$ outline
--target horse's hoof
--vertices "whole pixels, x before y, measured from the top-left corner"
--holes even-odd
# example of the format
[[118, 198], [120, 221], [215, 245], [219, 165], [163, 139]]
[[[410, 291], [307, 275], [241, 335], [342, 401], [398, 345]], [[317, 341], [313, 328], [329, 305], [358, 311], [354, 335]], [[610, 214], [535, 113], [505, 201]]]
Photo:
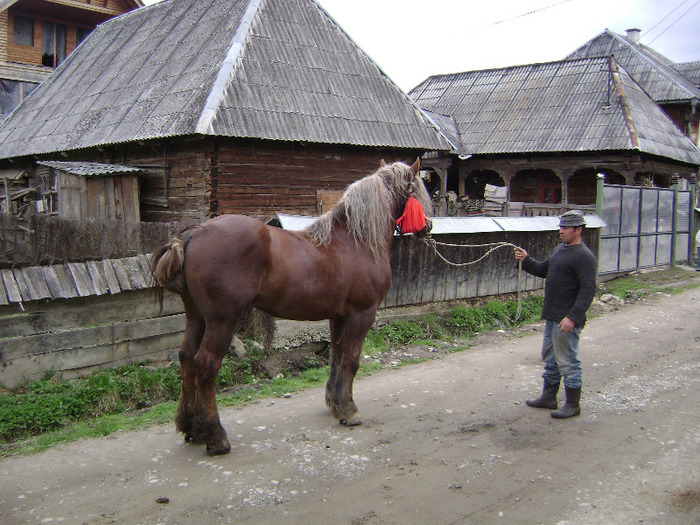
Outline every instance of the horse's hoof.
[[339, 419], [340, 424], [348, 427], [357, 426], [362, 424], [362, 420], [361, 419], [357, 414], [355, 414], [348, 418]]
[[231, 447], [227, 439], [226, 439], [221, 442], [213, 445], [207, 444], [207, 454], [211, 456], [222, 455], [229, 454]]

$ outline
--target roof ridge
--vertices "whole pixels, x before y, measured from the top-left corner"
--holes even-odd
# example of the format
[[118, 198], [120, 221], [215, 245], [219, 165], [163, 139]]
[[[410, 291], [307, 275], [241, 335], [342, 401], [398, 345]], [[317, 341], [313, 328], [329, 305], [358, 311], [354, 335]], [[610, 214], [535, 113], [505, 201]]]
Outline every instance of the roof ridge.
[[621, 79], [617, 63], [613, 56], [608, 57], [609, 70], [611, 78], [615, 88], [616, 93], [618, 97], [625, 121], [625, 127], [627, 128], [632, 147], [636, 149], [640, 149], [639, 139], [632, 117], [630, 109]]
[[214, 81], [195, 129], [195, 133], [206, 134], [213, 133], [213, 121], [216, 116], [228, 85], [235, 73], [236, 64], [255, 17], [263, 0], [249, 0], [248, 5], [241, 19], [223, 63]]
[[610, 56], [609, 54], [601, 55], [571, 58], [567, 58], [556, 60], [513, 65], [500, 67], [492, 67], [481, 69], [468, 70], [450, 73], [435, 74], [429, 76], [411, 89], [411, 92], [418, 88], [431, 79], [443, 79], [465, 75], [489, 72], [502, 71], [514, 69], [530, 68], [537, 66], [559, 65], [570, 62], [598, 60]]
[[675, 85], [680, 89], [688, 94], [691, 98], [695, 98], [695, 94], [675, 78], [675, 75], [669, 74], [671, 69], [678, 75], [683, 76], [671, 67], [673, 62], [664, 57], [669, 63], [664, 63], [656, 59], [651, 51], [647, 52], [646, 47], [641, 44], [634, 44], [621, 35], [612, 31], [609, 31], [612, 36], [620, 41], [624, 45], [628, 47], [644, 61], [657, 70], [658, 73], [667, 79], [667, 81]]

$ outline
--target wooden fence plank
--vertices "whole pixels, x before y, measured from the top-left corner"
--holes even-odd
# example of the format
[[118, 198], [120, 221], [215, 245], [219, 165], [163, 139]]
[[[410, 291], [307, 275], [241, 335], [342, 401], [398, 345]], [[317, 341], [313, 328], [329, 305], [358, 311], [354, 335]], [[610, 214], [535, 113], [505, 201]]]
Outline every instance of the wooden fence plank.
[[0, 341], [0, 352], [5, 362], [20, 356], [29, 355], [38, 356], [78, 348], [88, 348], [133, 340], [143, 337], [171, 333], [183, 333], [185, 324], [183, 313], [171, 316], [91, 327], [46, 334], [8, 338]]
[[28, 301], [32, 299], [32, 295], [30, 291], [29, 284], [27, 283], [21, 270], [21, 268], [16, 268], [11, 270], [16, 283], [18, 289], [23, 301]]
[[64, 265], [55, 265], [53, 268], [57, 276], [60, 289], [60, 294], [57, 298], [73, 298], [78, 296], [78, 292], [76, 288], [75, 283], [67, 265], [63, 264]]
[[[94, 296], [85, 298], [67, 299], [48, 302], [30, 303], [25, 304], [25, 312], [19, 315], [14, 307], [0, 308], [0, 339], [4, 338], [34, 335], [70, 330], [88, 326], [122, 322], [128, 320], [145, 319], [183, 313], [183, 305], [179, 296], [170, 292], [164, 292], [162, 311], [154, 299], [152, 290], [138, 290], [115, 295]], [[90, 315], [84, 315], [89, 311]]]
[[171, 333], [158, 338], [147, 337], [134, 340], [127, 343], [105, 344], [89, 348], [74, 348], [61, 351], [47, 353], [40, 356], [32, 355], [19, 356], [8, 360], [3, 357], [3, 362], [6, 366], [0, 367], [0, 382], [8, 387], [12, 387], [24, 381], [40, 379], [47, 370], [56, 371], [66, 379], [87, 375], [87, 373], [101, 368], [112, 367], [134, 361], [152, 360], [161, 362], [173, 359], [177, 356], [177, 350], [183, 335], [179, 333]]
[[84, 263], [67, 263], [68, 269], [74, 280], [79, 296], [83, 297], [95, 295], [94, 287], [92, 281]]
[[95, 261], [87, 261], [86, 264], [87, 270], [92, 281], [93, 287], [96, 295], [102, 295], [110, 291], [103, 273], [103, 266]]
[[13, 270], [7, 269], [0, 270], [0, 271], [7, 295], [10, 302], [22, 302], [22, 297], [16, 281], [12, 271]]
[[42, 272], [41, 267], [27, 267], [22, 269], [26, 282], [31, 285], [30, 288], [32, 290], [33, 300], [38, 300], [52, 297], [51, 291], [50, 291], [45, 278], [45, 274]]
[[142, 270], [146, 283], [148, 287], [154, 286], [154, 281], [152, 275], [150, 257], [144, 254], [137, 256], [138, 261]]
[[138, 257], [129, 257], [121, 259], [127, 272], [127, 275], [132, 288], [137, 289], [146, 288], [147, 285]]
[[112, 265], [109, 260], [104, 260], [100, 262], [104, 275], [110, 294], [116, 294], [122, 291], [118, 280], [116, 276]]
[[0, 306], [2, 306], [10, 304], [1, 275], [0, 277]]
[[133, 290], [129, 277], [128, 272], [124, 265], [123, 260], [112, 260], [110, 261], [121, 290]]

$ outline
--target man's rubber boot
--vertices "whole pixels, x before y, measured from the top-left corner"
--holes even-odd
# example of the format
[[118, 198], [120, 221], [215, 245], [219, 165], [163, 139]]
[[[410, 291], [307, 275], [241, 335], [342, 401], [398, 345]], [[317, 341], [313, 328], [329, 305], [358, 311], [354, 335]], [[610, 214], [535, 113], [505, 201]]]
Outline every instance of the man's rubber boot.
[[539, 398], [532, 400], [527, 400], [525, 401], [528, 406], [538, 408], [546, 408], [551, 410], [555, 410], [559, 407], [556, 398], [559, 388], [559, 383], [555, 384], [556, 385], [550, 384], [545, 378], [544, 382], [543, 391]]
[[561, 419], [573, 417], [580, 415], [580, 402], [581, 388], [570, 388], [565, 386], [566, 397], [566, 401], [564, 405], [561, 409], [551, 412], [551, 417]]

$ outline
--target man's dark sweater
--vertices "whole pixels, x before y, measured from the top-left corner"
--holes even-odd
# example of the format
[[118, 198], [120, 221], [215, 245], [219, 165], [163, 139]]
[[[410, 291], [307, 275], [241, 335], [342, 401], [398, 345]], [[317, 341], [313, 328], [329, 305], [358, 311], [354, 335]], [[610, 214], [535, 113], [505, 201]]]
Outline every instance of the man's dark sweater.
[[538, 277], [546, 278], [544, 302], [542, 313], [542, 319], [560, 322], [564, 317], [568, 317], [578, 326], [584, 326], [586, 318], [585, 314], [590, 305], [595, 294], [597, 271], [597, 262], [595, 256], [584, 243], [567, 246], [561, 243], [546, 260], [540, 262], [529, 256], [522, 261], [522, 266], [525, 271]]

